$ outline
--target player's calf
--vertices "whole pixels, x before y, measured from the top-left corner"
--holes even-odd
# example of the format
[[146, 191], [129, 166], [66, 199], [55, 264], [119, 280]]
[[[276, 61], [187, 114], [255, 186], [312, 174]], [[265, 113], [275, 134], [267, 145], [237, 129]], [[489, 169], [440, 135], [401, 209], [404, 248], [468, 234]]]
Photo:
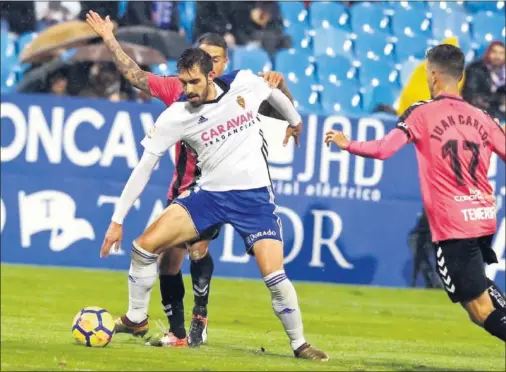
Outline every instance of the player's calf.
[[183, 301], [185, 293], [185, 289], [181, 271], [180, 272], [181, 265], [186, 253], [184, 249], [173, 249], [163, 253], [159, 262], [159, 270], [160, 290], [161, 294], [163, 311], [167, 317], [169, 325], [169, 330], [177, 339], [186, 339], [186, 334], [184, 312], [184, 305]]
[[469, 301], [463, 304], [464, 307], [467, 311], [471, 319], [474, 323], [483, 327], [491, 334], [501, 339], [501, 340], [506, 341], [506, 314], [499, 310], [494, 308], [494, 306], [487, 290], [475, 300]]
[[296, 357], [307, 359], [311, 359], [324, 361], [328, 360], [328, 355], [312, 346], [307, 343], [304, 337], [302, 318], [295, 289], [292, 283], [286, 276], [283, 266], [282, 243], [278, 241], [265, 239], [256, 243], [254, 247], [254, 251], [257, 262], [264, 277], [264, 281], [271, 294], [272, 307], [275, 313], [282, 323], [286, 333], [290, 339], [290, 343]]
[[190, 347], [197, 347], [207, 342], [207, 306], [209, 297], [211, 280], [214, 269], [214, 263], [211, 256], [208, 252], [208, 246], [209, 242], [205, 241], [199, 241], [188, 248], [191, 262], [190, 267], [194, 297], [194, 302], [193, 315], [189, 333], [188, 342]]
[[506, 299], [500, 289], [492, 280], [488, 279], [488, 292], [494, 306], [494, 308], [506, 313]]

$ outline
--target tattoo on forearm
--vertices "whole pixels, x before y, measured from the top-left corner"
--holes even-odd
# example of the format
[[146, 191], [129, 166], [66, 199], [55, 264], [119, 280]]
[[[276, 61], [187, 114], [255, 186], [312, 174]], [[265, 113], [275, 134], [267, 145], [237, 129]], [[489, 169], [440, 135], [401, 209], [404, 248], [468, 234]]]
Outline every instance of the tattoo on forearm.
[[122, 49], [119, 43], [113, 38], [109, 39], [106, 39], [105, 42], [112, 54], [114, 63], [120, 72], [132, 85], [146, 93], [150, 95], [148, 80], [148, 72], [142, 70]]
[[293, 103], [293, 97], [291, 94], [285, 81], [282, 81], [282, 82], [279, 87], [280, 91]]

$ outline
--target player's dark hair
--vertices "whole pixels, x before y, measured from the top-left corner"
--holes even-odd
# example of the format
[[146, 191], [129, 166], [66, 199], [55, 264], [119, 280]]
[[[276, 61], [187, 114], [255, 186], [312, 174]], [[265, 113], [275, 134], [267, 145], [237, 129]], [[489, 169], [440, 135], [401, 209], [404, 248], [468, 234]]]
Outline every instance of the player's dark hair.
[[196, 47], [204, 44], [221, 48], [225, 51], [225, 55], [227, 53], [228, 47], [227, 43], [224, 38], [220, 35], [215, 33], [205, 33], [199, 37], [196, 43]]
[[465, 56], [460, 48], [449, 44], [441, 44], [429, 50], [426, 57], [429, 63], [434, 65], [444, 73], [456, 79], [460, 80], [464, 72], [465, 62]]
[[201, 72], [206, 76], [213, 70], [213, 65], [211, 56], [206, 52], [199, 48], [190, 48], [185, 50], [179, 58], [177, 62], [177, 68], [179, 72], [191, 70], [195, 66], [199, 67]]

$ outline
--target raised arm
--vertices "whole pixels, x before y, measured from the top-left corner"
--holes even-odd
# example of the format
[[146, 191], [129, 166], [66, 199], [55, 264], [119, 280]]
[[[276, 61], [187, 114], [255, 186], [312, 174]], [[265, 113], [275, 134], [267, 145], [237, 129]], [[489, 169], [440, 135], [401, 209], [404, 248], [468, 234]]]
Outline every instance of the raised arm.
[[113, 32], [114, 26], [108, 15], [104, 21], [97, 12], [89, 11], [86, 17], [86, 21], [92, 28], [103, 40], [108, 49], [110, 50], [113, 56], [113, 62], [124, 77], [135, 87], [141, 90], [150, 96], [151, 94], [149, 87], [148, 77], [150, 73], [141, 69], [122, 49], [115, 37]]
[[367, 141], [363, 142], [357, 141], [350, 141], [344, 134], [344, 133], [332, 130], [326, 133], [325, 143], [329, 146], [331, 143], [335, 143], [340, 148], [356, 155], [371, 158], [384, 160], [389, 158], [398, 151], [406, 144], [408, 143], [408, 138], [402, 131], [397, 128], [393, 128], [386, 136], [379, 140]]

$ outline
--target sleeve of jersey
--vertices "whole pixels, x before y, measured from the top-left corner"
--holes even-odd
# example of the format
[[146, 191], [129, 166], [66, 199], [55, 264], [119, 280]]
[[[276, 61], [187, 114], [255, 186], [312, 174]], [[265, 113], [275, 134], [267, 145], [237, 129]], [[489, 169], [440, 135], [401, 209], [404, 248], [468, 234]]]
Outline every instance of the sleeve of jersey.
[[405, 145], [408, 143], [408, 139], [402, 131], [393, 128], [386, 136], [379, 140], [362, 142], [356, 141], [351, 141], [346, 150], [354, 154], [365, 157], [384, 160], [389, 158], [398, 151]]
[[408, 108], [405, 112], [399, 119], [396, 126], [399, 129], [404, 132], [408, 139], [408, 142], [411, 143], [416, 142], [419, 138], [418, 124], [419, 120], [418, 116], [418, 112], [412, 112], [418, 105], [413, 105]]
[[173, 103], [178, 100], [182, 92], [181, 84], [178, 78], [173, 76], [162, 77], [155, 74], [150, 73], [148, 76], [148, 83], [151, 96], [160, 99], [165, 105], [169, 106]]
[[301, 117], [296, 110], [289, 98], [282, 93], [279, 89], [273, 89], [270, 95], [267, 100], [288, 122], [292, 126], [298, 125], [301, 121]]
[[140, 195], [146, 186], [148, 182], [152, 172], [159, 160], [159, 157], [149, 153], [145, 152], [137, 165], [132, 172], [128, 181], [123, 190], [112, 217], [112, 221], [121, 225], [135, 201]]
[[273, 90], [264, 79], [258, 76], [253, 74], [250, 70], [241, 70], [238, 76], [242, 83], [247, 84], [254, 92], [256, 97], [258, 97], [260, 101], [264, 101], [271, 96]]
[[159, 117], [151, 129], [150, 129], [141, 143], [147, 152], [161, 157], [164, 153], [166, 151], [182, 139], [182, 131], [181, 126], [173, 119], [177, 116], [173, 106], [163, 112]]
[[492, 147], [492, 151], [496, 153], [505, 163], [506, 161], [506, 137], [504, 129], [500, 125], [495, 122], [492, 123], [492, 128], [490, 132], [491, 139], [490, 142]]

